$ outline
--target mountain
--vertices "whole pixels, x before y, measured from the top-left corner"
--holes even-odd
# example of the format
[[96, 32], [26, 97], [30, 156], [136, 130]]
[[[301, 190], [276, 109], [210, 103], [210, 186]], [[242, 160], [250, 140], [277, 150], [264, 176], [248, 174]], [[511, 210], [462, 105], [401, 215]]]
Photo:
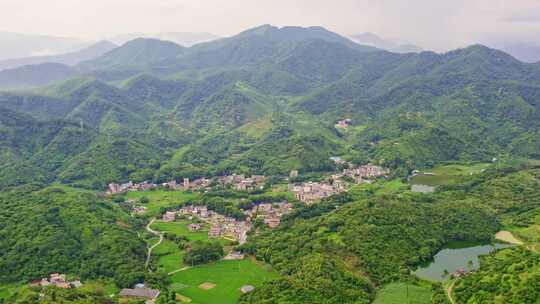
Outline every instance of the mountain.
[[184, 48], [172, 42], [153, 39], [137, 38], [139, 39], [132, 40], [117, 48], [97, 58], [81, 63], [81, 67], [85, 69], [97, 70], [100, 69], [111, 69], [131, 67], [139, 67], [144, 68], [148, 66], [149, 64], [170, 58], [174, 58], [183, 52]]
[[160, 40], [170, 41], [185, 47], [189, 47], [199, 43], [201, 43], [219, 39], [220, 37], [210, 33], [198, 32], [162, 32], [164, 33], [151, 34], [137, 33], [133, 33], [118, 35], [108, 39], [119, 45], [121, 45], [131, 40], [139, 38], [157, 39]]
[[34, 56], [54, 55], [76, 50], [84, 47], [85, 42], [78, 39], [63, 37], [58, 37], [43, 35], [26, 34], [7, 32], [0, 32], [0, 41], [2, 41], [2, 47], [0, 51], [0, 60]]
[[365, 33], [358, 34], [351, 36], [352, 40], [362, 45], [367, 45], [397, 53], [418, 53], [422, 51], [422, 48], [412, 44], [395, 42], [383, 39], [375, 34], [367, 32]]
[[[487, 161], [499, 155], [512, 152], [525, 157], [536, 157], [538, 141], [534, 140], [540, 129], [540, 69], [537, 65], [524, 63], [503, 52], [477, 45], [441, 54], [430, 52], [399, 54], [360, 45], [322, 28], [276, 27], [266, 25], [245, 31], [235, 36], [184, 48], [171, 42], [149, 39], [135, 39], [95, 59], [82, 63], [67, 75], [72, 80], [27, 92], [0, 94], [1, 107], [27, 114], [38, 120], [63, 120], [83, 125], [97, 134], [77, 153], [66, 157], [64, 165], [54, 170], [44, 168], [43, 172], [52, 172], [46, 179], [93, 187], [104, 183], [91, 174], [96, 173], [88, 160], [97, 157], [96, 150], [109, 151], [117, 158], [108, 160], [106, 179], [160, 179], [241, 170], [248, 173], [283, 174], [294, 168], [309, 171], [323, 171], [332, 168], [329, 157], [340, 156], [361, 163], [371, 161], [382, 163], [404, 176], [411, 170], [446, 161]], [[114, 164], [126, 161], [123, 153], [113, 145], [121, 138], [125, 138], [124, 148], [140, 155], [138, 169], [114, 168]], [[20, 167], [39, 166], [39, 158], [29, 158], [14, 163], [9, 172], [15, 173]], [[350, 117], [355, 123], [349, 132], [335, 130], [334, 122]], [[271, 152], [276, 147], [284, 148], [278, 154]]]
[[[353, 49], [357, 52], [374, 52], [378, 49], [358, 45], [348, 39], [320, 27], [303, 28], [299, 27], [287, 27], [279, 28], [268, 25], [264, 25], [241, 33], [235, 36], [205, 43], [199, 44], [189, 48], [184, 48], [172, 42], [153, 39], [140, 38], [128, 42], [96, 58], [82, 62], [75, 67], [78, 71], [78, 75], [86, 75], [105, 81], [121, 81], [141, 73], [147, 73], [157, 76], [170, 76], [195, 70], [240, 68], [257, 66], [261, 68], [268, 63], [284, 62], [287, 57], [306, 49], [306, 45], [316, 40], [333, 44], [333, 48], [346, 46]], [[12, 75], [25, 74], [27, 67], [22, 67], [23, 71], [15, 69], [6, 71], [5, 84], [0, 80], [0, 87], [8, 88], [51, 84], [51, 79], [46, 77], [40, 82], [24, 80]], [[48, 66], [35, 65], [31, 69], [46, 76]], [[332, 56], [330, 48], [323, 53], [327, 55], [325, 64], [329, 64], [329, 60]], [[72, 77], [75, 73], [66, 73], [65, 79]], [[54, 82], [63, 79], [59, 77], [53, 77]], [[349, 51], [346, 58], [350, 58], [353, 51]], [[313, 44], [310, 49], [317, 48]], [[321, 58], [312, 58], [316, 60]]]
[[115, 44], [107, 41], [101, 41], [92, 45], [74, 52], [56, 55], [44, 56], [36, 56], [21, 58], [11, 59], [0, 61], [0, 70], [12, 69], [27, 65], [36, 65], [46, 63], [58, 63], [70, 66], [74, 66], [81, 62], [96, 58], [108, 52], [117, 47]]
[[0, 88], [5, 89], [13, 89], [17, 88], [41, 86], [51, 84], [55, 82], [64, 80], [73, 76], [78, 75], [78, 70], [72, 67], [58, 63], [42, 63], [44, 64], [32, 65], [28, 65], [17, 68], [0, 71]]

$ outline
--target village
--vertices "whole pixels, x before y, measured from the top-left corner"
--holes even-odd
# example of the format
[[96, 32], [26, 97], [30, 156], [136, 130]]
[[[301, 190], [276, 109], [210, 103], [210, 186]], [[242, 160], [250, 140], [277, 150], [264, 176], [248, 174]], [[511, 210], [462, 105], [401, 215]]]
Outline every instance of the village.
[[[254, 221], [259, 219], [270, 228], [274, 228], [279, 225], [282, 217], [292, 212], [294, 206], [290, 203], [285, 201], [277, 203], [264, 203], [256, 205], [249, 210], [243, 211], [247, 218], [241, 221], [234, 218], [222, 215], [210, 210], [205, 206], [187, 206], [183, 207], [177, 211], [168, 211], [162, 216], [162, 220], [166, 222], [174, 221], [179, 215], [188, 217], [190, 219], [196, 218], [210, 225], [210, 229], [207, 236], [211, 239], [216, 239], [221, 237], [236, 241], [241, 245], [247, 241], [247, 234], [252, 228]], [[199, 224], [193, 223], [187, 228], [192, 232], [200, 230], [203, 227]]]
[[183, 182], [180, 184], [175, 180], [160, 184], [151, 183], [147, 181], [136, 183], [130, 182], [121, 184], [115, 183], [110, 183], [106, 192], [109, 195], [128, 192], [129, 191], [145, 191], [160, 188], [165, 188], [173, 190], [196, 190], [209, 189], [214, 182], [215, 182], [223, 187], [230, 187], [238, 191], [251, 191], [263, 187], [267, 177], [260, 175], [255, 175], [248, 177], [241, 175], [233, 174], [231, 175], [220, 176], [212, 179], [202, 177], [192, 181], [188, 178], [183, 178]]
[[[351, 182], [355, 184], [368, 183], [372, 182], [377, 178], [386, 177], [391, 173], [388, 169], [371, 164], [356, 166], [343, 160], [339, 157], [330, 157], [338, 166], [346, 166], [341, 172], [329, 175], [324, 181], [315, 182], [311, 181], [297, 183], [289, 182], [287, 189], [293, 194], [297, 200], [307, 204], [312, 204], [324, 198], [343, 192], [347, 191], [348, 187]], [[239, 174], [232, 174], [216, 177], [211, 179], [203, 177], [192, 181], [188, 178], [184, 178], [182, 183], [178, 183], [174, 180], [160, 184], [156, 184], [145, 181], [141, 183], [136, 183], [130, 182], [122, 184], [113, 183], [109, 184], [106, 194], [110, 195], [134, 191], [145, 191], [160, 188], [183, 191], [190, 190], [207, 190], [217, 185], [225, 188], [229, 188], [239, 191], [251, 191], [263, 188], [267, 179], [264, 175], [253, 175], [249, 177]], [[216, 227], [214, 230], [215, 234], [221, 234], [237, 236], [237, 231], [244, 231], [246, 227], [235, 227], [240, 225], [232, 225], [233, 227], [222, 227], [223, 232]], [[136, 214], [144, 214], [146, 211], [146, 207], [141, 205], [132, 205], [132, 211]], [[271, 226], [277, 226], [279, 223], [276, 216], [270, 215], [265, 221]], [[291, 170], [288, 180], [293, 180], [299, 176], [298, 170]], [[208, 214], [203, 213], [202, 219], [208, 219]], [[215, 215], [216, 221], [223, 220]], [[193, 214], [197, 217], [201, 214]], [[223, 219], [226, 222], [231, 220]]]
[[[389, 175], [390, 171], [382, 167], [369, 164], [356, 167], [338, 157], [333, 157], [331, 158], [336, 164], [348, 166], [342, 172], [333, 174], [323, 182], [317, 182], [289, 183], [288, 190], [294, 194], [296, 199], [309, 205], [322, 199], [347, 190], [347, 186], [344, 180], [345, 176], [356, 184], [367, 183], [371, 183], [375, 179], [381, 177], [385, 177]], [[295, 179], [298, 175], [298, 171], [294, 170], [290, 172], [290, 179]]]

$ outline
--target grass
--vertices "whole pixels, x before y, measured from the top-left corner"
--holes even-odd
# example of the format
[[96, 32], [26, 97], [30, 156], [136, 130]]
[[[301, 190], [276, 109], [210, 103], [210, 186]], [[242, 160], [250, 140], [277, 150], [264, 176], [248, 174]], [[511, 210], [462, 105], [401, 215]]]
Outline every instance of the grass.
[[457, 182], [461, 177], [469, 175], [480, 173], [492, 165], [489, 163], [477, 163], [475, 164], [454, 164], [437, 166], [431, 169], [424, 170], [427, 172], [432, 173], [436, 175], [418, 175], [411, 178], [410, 182], [413, 184], [419, 184], [431, 186], [435, 186], [451, 184]]
[[180, 219], [182, 220], [177, 220], [173, 222], [169, 222], [157, 221], [152, 224], [151, 228], [158, 231], [163, 232], [169, 233], [180, 236], [181, 235], [186, 236], [190, 241], [201, 240], [207, 240], [208, 238], [207, 234], [209, 229], [208, 224], [205, 223], [201, 224], [202, 226], [201, 230], [194, 232], [189, 231], [188, 226], [192, 221], [185, 219]]
[[199, 195], [198, 193], [191, 193], [180, 191], [156, 190], [151, 191], [129, 192], [126, 195], [126, 199], [129, 199], [137, 201], [143, 197], [149, 198], [149, 203], [144, 206], [148, 209], [146, 214], [152, 216], [157, 215], [162, 207], [167, 207], [176, 205], [180, 203], [183, 203], [197, 199]]
[[377, 194], [377, 195], [394, 193], [401, 192], [408, 189], [409, 186], [398, 179], [388, 180], [383, 179], [379, 179], [373, 184], [364, 183], [357, 185], [353, 186], [350, 191], [353, 194], [361, 193], [363, 191], [370, 191]]
[[409, 285], [411, 284], [406, 285], [405, 283], [392, 283], [383, 287], [378, 293], [374, 302], [374, 304], [431, 304], [432, 293], [429, 287], [419, 286]]
[[[245, 285], [252, 285], [256, 287], [260, 286], [266, 280], [278, 277], [277, 273], [269, 269], [264, 265], [254, 261], [248, 259], [237, 261], [223, 261], [194, 267], [174, 274], [171, 278], [173, 283], [171, 287], [175, 292], [191, 299], [193, 304], [228, 304], [236, 303], [241, 295], [240, 288]], [[198, 287], [198, 286], [204, 283], [212, 283], [217, 285], [209, 290], [204, 290]]]
[[179, 269], [183, 267], [183, 260], [184, 252], [178, 248], [178, 245], [171, 241], [165, 240], [153, 250], [153, 255], [158, 256], [158, 270], [168, 273]]
[[[179, 269], [185, 266], [183, 263], [184, 250], [179, 249], [178, 245], [171, 241], [165, 239], [162, 243], [153, 250], [153, 253], [158, 259], [157, 265], [159, 270], [168, 273]], [[209, 226], [205, 223], [201, 223], [202, 227], [201, 230], [194, 232], [189, 231], [188, 226], [189, 224], [195, 222], [187, 219], [181, 219], [173, 222], [169, 222], [157, 221], [152, 224], [151, 228], [161, 232], [173, 234], [179, 236], [186, 236], [190, 242], [199, 240], [204, 241], [208, 241], [208, 234]], [[230, 245], [230, 241], [221, 238], [219, 242], [224, 246]]]
[[0, 299], [6, 299], [11, 296], [11, 295], [13, 291], [13, 286], [9, 286], [7, 285], [5, 286], [0, 286]]

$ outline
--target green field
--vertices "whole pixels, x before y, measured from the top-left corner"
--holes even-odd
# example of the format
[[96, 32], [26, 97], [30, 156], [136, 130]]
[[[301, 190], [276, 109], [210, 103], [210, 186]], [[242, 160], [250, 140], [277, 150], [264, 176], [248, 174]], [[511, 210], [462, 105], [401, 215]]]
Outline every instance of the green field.
[[143, 197], [149, 198], [149, 203], [144, 206], [148, 208], [147, 214], [151, 216], [156, 216], [159, 212], [161, 207], [167, 207], [197, 199], [199, 195], [198, 193], [188, 193], [180, 191], [154, 190], [150, 191], [130, 192], [126, 193], [126, 199], [136, 201]]
[[194, 232], [189, 231], [188, 226], [192, 221], [185, 219], [180, 219], [182, 220], [177, 220], [173, 222], [169, 222], [157, 221], [152, 224], [151, 228], [158, 231], [170, 233], [176, 235], [182, 235], [187, 237], [190, 241], [201, 240], [208, 240], [207, 234], [209, 229], [208, 224], [204, 223], [203, 222], [201, 230]]
[[183, 258], [184, 252], [178, 248], [178, 245], [171, 241], [165, 240], [159, 245], [155, 248], [152, 255], [158, 258], [158, 270], [162, 271], [167, 273], [172, 271], [177, 270], [183, 267]]
[[432, 292], [428, 287], [424, 287], [411, 285], [407, 285], [403, 283], [392, 283], [385, 286], [379, 291], [375, 300], [373, 304], [430, 304], [431, 302]]
[[367, 191], [378, 194], [389, 194], [403, 191], [408, 190], [409, 186], [398, 179], [387, 180], [383, 179], [380, 179], [375, 182], [371, 184], [365, 183], [355, 185], [351, 188], [350, 193], [354, 195], [355, 194], [359, 194], [365, 191]]
[[[194, 304], [229, 304], [236, 303], [241, 294], [239, 289], [244, 285], [251, 285], [258, 287], [266, 280], [278, 277], [278, 274], [266, 268], [269, 267], [248, 259], [239, 261], [222, 261], [205, 265], [197, 266], [177, 273], [171, 276], [172, 282], [171, 289], [184, 296], [191, 298]], [[207, 282], [217, 285], [208, 291], [197, 287], [201, 284]]]
[[451, 184], [457, 182], [461, 177], [469, 175], [476, 174], [480, 173], [492, 165], [488, 163], [477, 163], [475, 164], [466, 165], [464, 164], [456, 164], [437, 166], [431, 169], [423, 170], [427, 173], [432, 173], [435, 175], [417, 175], [411, 178], [410, 181], [411, 184], [419, 184], [431, 186], [437, 186]]
[[9, 297], [12, 294], [13, 288], [12, 286], [0, 286], [0, 299], [5, 299]]
[[[189, 224], [195, 222], [187, 219], [181, 219], [173, 222], [169, 222], [157, 221], [152, 224], [151, 228], [164, 233], [168, 233], [180, 236], [186, 236], [190, 242], [199, 240], [204, 241], [208, 240], [208, 235], [209, 225], [203, 222], [201, 230], [194, 232], [189, 231], [188, 226]], [[158, 269], [168, 273], [179, 269], [185, 266], [183, 263], [183, 258], [184, 252], [173, 242], [165, 239], [161, 244], [154, 249], [153, 253], [158, 259]], [[230, 241], [221, 238], [219, 242], [224, 246], [230, 245]]]

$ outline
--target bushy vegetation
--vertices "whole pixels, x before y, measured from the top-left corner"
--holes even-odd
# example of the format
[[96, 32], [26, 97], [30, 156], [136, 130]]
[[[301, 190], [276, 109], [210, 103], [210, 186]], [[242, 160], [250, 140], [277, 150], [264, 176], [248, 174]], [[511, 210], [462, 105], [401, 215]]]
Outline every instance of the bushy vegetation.
[[540, 255], [524, 248], [513, 248], [511, 249], [505, 249], [485, 257], [481, 261], [481, 266], [479, 270], [464, 277], [459, 279], [454, 288], [454, 295], [458, 303], [492, 303], [500, 301], [507, 303], [540, 303]]
[[[472, 241], [489, 241], [500, 227], [502, 221], [514, 220], [513, 224], [531, 216], [529, 210], [540, 209], [540, 200], [533, 199], [540, 194], [538, 170], [517, 171], [510, 169], [505, 172], [498, 171], [470, 177], [459, 186], [447, 186], [437, 193], [425, 195], [381, 190], [371, 186], [357, 189], [349, 193], [325, 200], [321, 203], [298, 210], [285, 220], [285, 225], [273, 231], [268, 231], [254, 237], [242, 249], [273, 265], [283, 276], [282, 282], [290, 279], [299, 268], [311, 264], [306, 260], [314, 256], [323, 256], [327, 259], [336, 259], [357, 273], [373, 286], [410, 279], [410, 272], [423, 262], [427, 261], [445, 244], [453, 240]], [[272, 299], [280, 295], [296, 302], [294, 287], [300, 285], [307, 285], [307, 280], [297, 284], [268, 283], [249, 297], [262, 302], [273, 303]], [[373, 295], [368, 292], [362, 295], [358, 294], [344, 303], [370, 299]], [[341, 276], [344, 268], [334, 267], [326, 275]], [[349, 294], [345, 288], [332, 290], [343, 296]], [[319, 298], [314, 297], [312, 302], [320, 302]], [[293, 262], [303, 259], [302, 265]], [[310, 271], [316, 273], [316, 267]]]
[[190, 244], [191, 248], [188, 249], [183, 258], [184, 264], [189, 265], [197, 265], [219, 260], [224, 256], [224, 252], [223, 247], [219, 242], [206, 242], [198, 240]]
[[56, 272], [78, 275], [84, 280], [104, 277], [113, 278], [119, 286], [129, 286], [144, 277], [143, 269], [145, 253], [145, 244], [139, 239], [134, 231], [130, 217], [119, 208], [97, 197], [92, 193], [61, 187], [41, 188], [29, 185], [0, 193], [0, 202], [2, 208], [0, 212], [0, 244], [3, 249], [0, 253], [0, 278], [1, 282], [25, 281], [44, 277]]

